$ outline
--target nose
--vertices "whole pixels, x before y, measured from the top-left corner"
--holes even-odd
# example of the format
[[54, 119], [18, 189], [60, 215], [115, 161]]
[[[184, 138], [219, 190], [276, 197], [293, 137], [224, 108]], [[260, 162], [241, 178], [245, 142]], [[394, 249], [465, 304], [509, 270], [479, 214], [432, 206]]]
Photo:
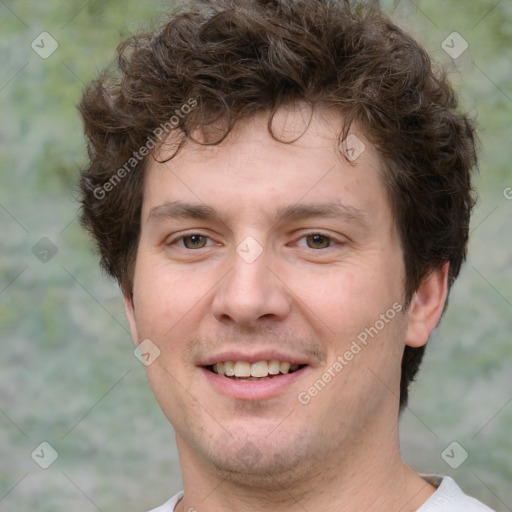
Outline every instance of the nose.
[[253, 262], [250, 258], [246, 258], [242, 252], [234, 252], [230, 262], [232, 266], [230, 271], [219, 284], [212, 304], [213, 316], [222, 323], [231, 323], [246, 327], [256, 327], [260, 324], [272, 320], [283, 320], [290, 312], [292, 298], [285, 284], [280, 280], [276, 271], [271, 268], [272, 258], [268, 251], [263, 251]]

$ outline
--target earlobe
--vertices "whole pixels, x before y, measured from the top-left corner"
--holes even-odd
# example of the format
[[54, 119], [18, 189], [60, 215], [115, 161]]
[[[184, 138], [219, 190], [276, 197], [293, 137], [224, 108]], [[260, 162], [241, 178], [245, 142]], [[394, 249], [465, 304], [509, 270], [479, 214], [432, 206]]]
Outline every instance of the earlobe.
[[439, 322], [446, 301], [448, 290], [448, 275], [449, 263], [445, 263], [441, 268], [430, 273], [421, 284], [412, 298], [409, 310], [408, 327], [406, 337], [406, 345], [413, 347], [419, 347], [425, 345], [428, 340], [430, 334]]
[[139, 344], [139, 340], [135, 316], [135, 309], [133, 301], [133, 294], [124, 293], [123, 296], [124, 298], [125, 310], [133, 342], [136, 346]]

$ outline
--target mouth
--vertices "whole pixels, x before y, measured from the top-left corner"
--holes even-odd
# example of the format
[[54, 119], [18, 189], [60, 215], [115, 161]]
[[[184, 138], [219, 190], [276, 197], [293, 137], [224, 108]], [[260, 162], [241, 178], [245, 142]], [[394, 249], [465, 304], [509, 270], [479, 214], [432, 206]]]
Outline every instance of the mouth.
[[292, 374], [302, 369], [308, 365], [302, 364], [291, 363], [287, 361], [271, 360], [262, 360], [251, 363], [246, 361], [229, 361], [220, 361], [211, 365], [205, 366], [205, 369], [217, 375], [226, 377], [235, 381], [244, 381], [249, 382], [270, 380], [280, 376]]
[[231, 399], [249, 401], [260, 401], [279, 397], [286, 399], [293, 397], [299, 384], [312, 370], [314, 365], [307, 355], [286, 353], [280, 350], [264, 349], [258, 350], [254, 348], [251, 352], [247, 351], [244, 353], [238, 350], [225, 350], [216, 354], [207, 355], [198, 365], [209, 386], [215, 393]]

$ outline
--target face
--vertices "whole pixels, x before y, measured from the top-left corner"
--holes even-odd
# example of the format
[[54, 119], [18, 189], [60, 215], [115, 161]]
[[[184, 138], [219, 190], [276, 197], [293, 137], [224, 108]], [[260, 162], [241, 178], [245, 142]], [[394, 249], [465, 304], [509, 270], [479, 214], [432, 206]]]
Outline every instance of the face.
[[198, 464], [213, 471], [255, 477], [302, 474], [352, 450], [363, 439], [376, 450], [381, 435], [396, 427], [401, 359], [408, 334], [408, 315], [402, 310], [404, 283], [403, 258], [381, 177], [382, 165], [370, 143], [355, 129], [349, 144], [365, 150], [350, 164], [341, 154], [336, 139], [343, 119], [334, 112], [315, 113], [306, 132], [302, 116], [291, 110], [282, 112], [274, 124], [288, 141], [304, 134], [290, 145], [275, 141], [267, 131], [267, 117], [261, 116], [239, 125], [218, 147], [187, 143], [175, 158], [164, 164], [152, 162], [146, 170], [141, 233], [134, 276], [133, 301], [127, 299], [127, 310], [135, 343], [149, 339], [161, 353], [147, 368], [148, 378], [160, 406], [175, 430], [182, 463]]

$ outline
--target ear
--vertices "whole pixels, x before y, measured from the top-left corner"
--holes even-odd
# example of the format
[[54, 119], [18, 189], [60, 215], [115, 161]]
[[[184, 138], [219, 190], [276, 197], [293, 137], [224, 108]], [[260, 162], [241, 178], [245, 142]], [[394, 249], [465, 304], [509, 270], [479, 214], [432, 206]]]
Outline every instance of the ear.
[[139, 339], [136, 323], [135, 313], [135, 309], [133, 301], [133, 295], [127, 292], [123, 294], [126, 314], [130, 329], [132, 339], [136, 347], [139, 343]]
[[431, 332], [439, 322], [447, 296], [448, 288], [448, 275], [449, 263], [445, 263], [440, 269], [434, 271], [425, 278], [413, 296], [409, 309], [408, 327], [406, 337], [406, 345], [413, 347], [419, 347], [425, 345]]

